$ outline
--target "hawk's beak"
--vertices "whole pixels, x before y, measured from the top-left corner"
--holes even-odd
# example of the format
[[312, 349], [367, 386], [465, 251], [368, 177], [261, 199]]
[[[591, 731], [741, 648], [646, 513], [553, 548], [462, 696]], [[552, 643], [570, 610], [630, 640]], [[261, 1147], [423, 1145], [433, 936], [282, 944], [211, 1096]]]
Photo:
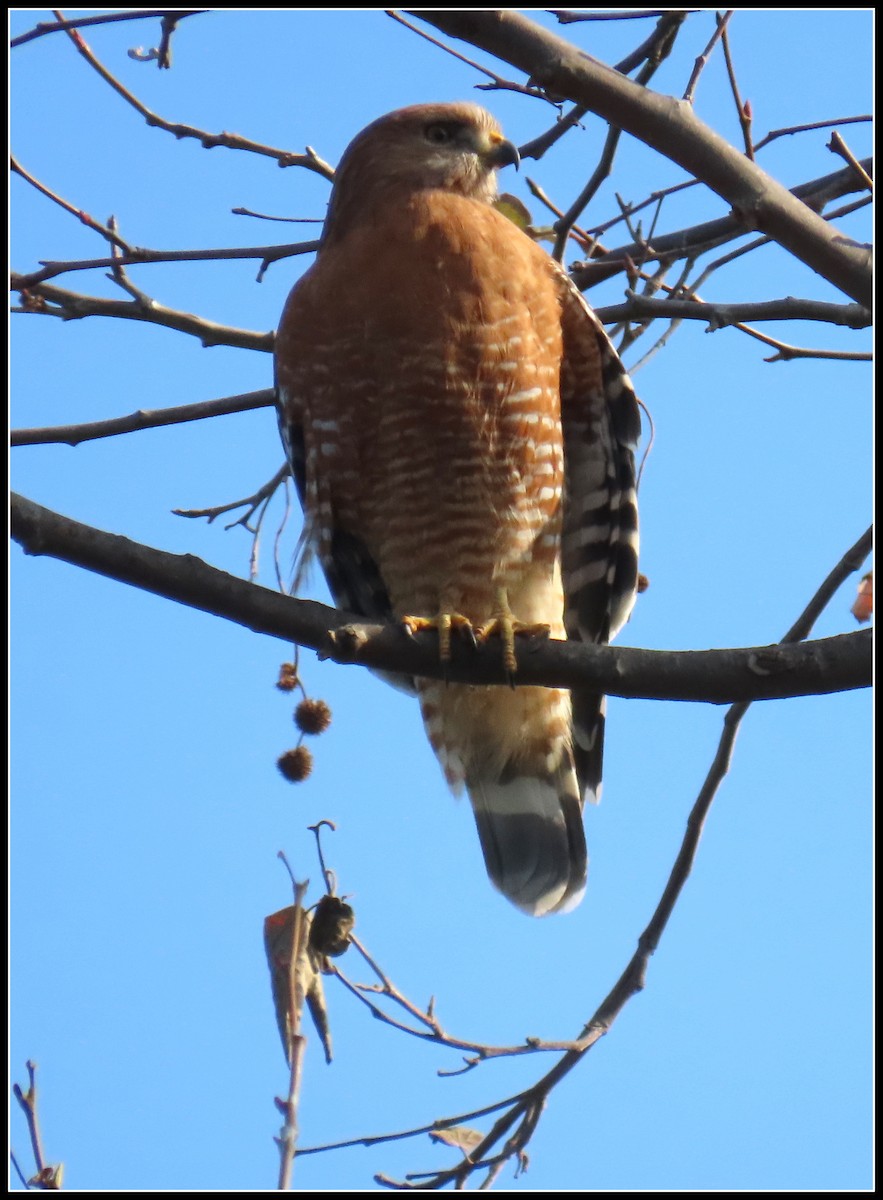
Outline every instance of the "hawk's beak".
[[489, 164], [496, 169], [511, 165], [518, 169], [520, 164], [520, 156], [518, 148], [511, 142], [505, 139], [499, 134], [490, 134], [491, 148], [486, 157]]

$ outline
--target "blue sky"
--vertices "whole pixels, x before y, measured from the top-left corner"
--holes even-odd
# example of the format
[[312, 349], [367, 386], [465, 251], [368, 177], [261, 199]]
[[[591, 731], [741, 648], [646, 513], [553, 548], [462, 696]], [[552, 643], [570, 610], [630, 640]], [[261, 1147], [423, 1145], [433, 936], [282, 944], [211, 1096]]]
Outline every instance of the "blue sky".
[[[11, 1056], [13, 1077], [24, 1083], [26, 1058], [38, 1061], [46, 1154], [65, 1161], [67, 1186], [85, 1189], [268, 1189], [276, 1184], [274, 1096], [287, 1086], [262, 949], [262, 918], [290, 901], [279, 849], [320, 894], [310, 823], [335, 820], [325, 852], [356, 909], [359, 935], [404, 992], [421, 1004], [435, 995], [438, 1017], [453, 1035], [498, 1044], [574, 1036], [618, 977], [657, 901], [718, 739], [724, 711], [706, 705], [610, 700], [603, 805], [587, 814], [590, 887], [576, 914], [532, 922], [510, 907], [487, 883], [469, 806], [451, 799], [421, 729], [417, 706], [363, 671], [301, 658], [307, 687], [334, 709], [310, 782], [295, 789], [277, 775], [275, 758], [294, 741], [289, 701], [272, 687], [286, 645], [50, 559], [29, 558], [12, 548]], [[530, 1172], [513, 1190], [861, 1190], [870, 1187], [871, 711], [869, 692], [756, 704], [747, 716], [685, 892], [649, 970], [646, 989], [553, 1097], [530, 1147]], [[711, 335], [691, 323], [634, 377], [658, 430], [641, 491], [643, 570], [652, 582], [619, 642], [664, 650], [775, 642], [868, 522], [871, 481], [870, 372], [867, 363], [763, 362], [769, 351], [732, 329]], [[170, 72], [128, 58], [128, 48], [156, 44], [155, 22], [87, 30], [89, 44], [133, 91], [164, 117], [298, 151], [307, 143], [331, 163], [369, 119], [415, 101], [479, 98], [521, 144], [555, 119], [548, 105], [509, 92], [475, 93], [478, 74], [378, 12], [229, 12], [184, 21]], [[321, 219], [329, 190], [321, 178], [258, 157], [179, 140], [145, 125], [56, 34], [13, 52], [11, 140], [21, 163], [51, 187], [140, 246], [187, 249], [285, 242], [313, 232], [230, 215], [233, 207]], [[64, 515], [246, 575], [250, 538], [170, 514], [250, 495], [282, 462], [273, 414], [267, 410], [70, 447], [25, 447], [14, 454], [16, 489]], [[269, 356], [217, 347], [145, 323], [12, 318], [11, 402], [14, 426], [92, 420], [270, 386]], [[459, 1056], [384, 1028], [330, 979], [326, 988], [337, 1058], [327, 1068], [315, 1035], [308, 1048], [300, 1115], [302, 1146], [409, 1128], [497, 1101], [540, 1076], [551, 1057], [489, 1063], [461, 1079], [438, 1078]], [[730, 31], [742, 95], [751, 99], [757, 136], [773, 128], [870, 111], [872, 22], [869, 11], [737, 12]], [[277, 263], [258, 284], [254, 262], [142, 266], [131, 277], [164, 304], [258, 332], [272, 329], [305, 259]], [[299, 1159], [295, 1186], [316, 1190], [371, 1188], [374, 1171], [396, 1176], [446, 1165], [454, 1153], [423, 1138]], [[15, 178], [11, 185], [13, 265], [103, 255], [98, 237]], [[769, 247], [710, 279], [707, 299], [840, 298], [808, 269]], [[683, 178], [668, 160], [627, 138], [587, 221]], [[523, 171], [565, 204], [591, 173], [604, 134], [601, 122], [587, 118], [584, 130]], [[759, 161], [788, 187], [838, 169], [827, 130], [777, 140]], [[691, 17], [652, 86], [679, 96], [714, 26], [710, 12]], [[719, 50], [698, 83], [697, 115], [739, 145], [738, 127]], [[649, 22], [601, 22], [564, 31], [592, 55], [614, 63], [649, 33]], [[725, 214], [725, 203], [698, 187], [662, 209], [660, 232]], [[867, 334], [794, 324], [764, 328], [800, 345], [867, 350]], [[818, 637], [854, 629], [850, 581], [817, 623]], [[60, 281], [93, 294], [118, 295], [98, 271]], [[275, 508], [261, 550], [261, 581], [271, 587]], [[856, 154], [870, 152], [867, 125], [842, 130]], [[590, 294], [596, 306], [621, 300], [621, 278]], [[16, 1110], [11, 1141], [27, 1168], [27, 1134]], [[13, 36], [50, 14], [13, 12]], [[848, 237], [869, 237], [862, 214], [840, 223]], [[503, 183], [546, 218], [511, 171]], [[283, 562], [292, 559], [297, 521], [284, 532]], [[366, 980], [351, 953], [340, 966]]]

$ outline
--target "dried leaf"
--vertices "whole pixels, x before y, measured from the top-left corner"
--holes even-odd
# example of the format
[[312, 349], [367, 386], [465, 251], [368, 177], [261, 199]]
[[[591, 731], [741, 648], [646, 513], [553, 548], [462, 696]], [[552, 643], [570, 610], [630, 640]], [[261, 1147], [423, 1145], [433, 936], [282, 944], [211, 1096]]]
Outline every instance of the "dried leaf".
[[289, 1041], [291, 1032], [297, 1029], [305, 1000], [315, 985], [318, 970], [308, 945], [309, 913], [301, 912], [304, 923], [304, 936], [294, 975], [294, 989], [292, 989], [292, 958], [296, 907], [292, 905], [268, 916], [264, 922], [264, 944], [271, 975], [271, 983], [278, 1026], [286, 1056], [286, 1061], [290, 1061]]
[[314, 978], [312, 987], [308, 992], [306, 998], [307, 1007], [323, 1046], [326, 1061], [329, 1065], [332, 1060], [332, 1041], [327, 1007], [325, 1002], [324, 989], [321, 972], [317, 972]]
[[528, 231], [532, 223], [531, 213], [524, 203], [517, 197], [508, 193], [503, 193], [494, 201], [494, 208], [524, 231]]
[[452, 1126], [429, 1133], [431, 1140], [457, 1148], [467, 1157], [472, 1150], [481, 1143], [485, 1136], [483, 1132], [469, 1127], [459, 1126]]
[[873, 572], [868, 572], [862, 579], [858, 585], [856, 599], [851, 609], [853, 615], [859, 623], [864, 623], [870, 620], [873, 614]]

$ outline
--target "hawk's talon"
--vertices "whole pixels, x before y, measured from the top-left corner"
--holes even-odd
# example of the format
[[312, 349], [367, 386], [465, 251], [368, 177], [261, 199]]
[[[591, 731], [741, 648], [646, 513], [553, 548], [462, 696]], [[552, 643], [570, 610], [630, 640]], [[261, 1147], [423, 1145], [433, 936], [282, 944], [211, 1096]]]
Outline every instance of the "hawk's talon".
[[518, 620], [510, 610], [505, 590], [498, 592], [496, 608], [490, 620], [480, 627], [477, 633], [477, 642], [485, 642], [490, 636], [499, 635], [503, 642], [503, 661], [510, 686], [515, 687], [512, 677], [517, 671], [517, 662], [515, 652], [515, 635], [534, 637], [539, 636], [548, 637], [552, 631], [549, 623], [529, 623]]
[[474, 644], [476, 644], [476, 636], [471, 622], [468, 618], [457, 612], [443, 611], [432, 617], [425, 617], [408, 615], [401, 618], [401, 622], [409, 636], [430, 629], [437, 629], [439, 638], [439, 657], [443, 663], [451, 660], [451, 632], [456, 629], [466, 632]]

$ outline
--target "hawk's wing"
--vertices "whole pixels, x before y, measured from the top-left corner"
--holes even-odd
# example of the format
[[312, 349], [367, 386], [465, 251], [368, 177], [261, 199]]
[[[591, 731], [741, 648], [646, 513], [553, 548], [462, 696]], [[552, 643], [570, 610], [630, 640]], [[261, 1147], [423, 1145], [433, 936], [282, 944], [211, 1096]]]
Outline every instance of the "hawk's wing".
[[[362, 542], [349, 532], [335, 527], [331, 534], [330, 554], [323, 555], [322, 566], [335, 606], [379, 623], [393, 622], [394, 616], [387, 589], [376, 563]], [[277, 413], [281, 435], [302, 509], [306, 512], [306, 452], [303, 426], [297, 417], [298, 407], [291, 397], [284, 395], [276, 372], [276, 391]], [[412, 677], [400, 674], [377, 671], [378, 675], [394, 686], [413, 694], [415, 690]], [[309, 553], [309, 530], [305, 528], [304, 554]]]
[[[641, 429], [639, 409], [633, 386], [603, 326], [571, 280], [560, 270], [564, 340], [561, 398], [565, 461], [565, 493], [562, 538], [562, 573], [565, 595], [565, 623], [569, 639], [606, 644], [627, 620], [634, 603], [638, 571], [638, 525], [635, 468], [635, 452]], [[574, 757], [583, 792], [596, 801], [601, 795], [605, 697], [583, 688], [573, 692]]]

